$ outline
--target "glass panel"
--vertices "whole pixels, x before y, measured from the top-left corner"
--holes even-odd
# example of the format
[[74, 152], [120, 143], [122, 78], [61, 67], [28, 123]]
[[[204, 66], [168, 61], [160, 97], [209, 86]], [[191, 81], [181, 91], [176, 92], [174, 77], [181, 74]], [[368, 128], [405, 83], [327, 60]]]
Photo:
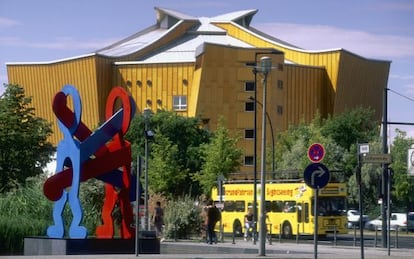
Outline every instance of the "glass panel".
[[[346, 209], [345, 203], [346, 205], [345, 197], [323, 197], [318, 199], [318, 214], [322, 216], [338, 216], [343, 215], [343, 211], [347, 210]], [[314, 203], [312, 203], [312, 216], [314, 213]]]

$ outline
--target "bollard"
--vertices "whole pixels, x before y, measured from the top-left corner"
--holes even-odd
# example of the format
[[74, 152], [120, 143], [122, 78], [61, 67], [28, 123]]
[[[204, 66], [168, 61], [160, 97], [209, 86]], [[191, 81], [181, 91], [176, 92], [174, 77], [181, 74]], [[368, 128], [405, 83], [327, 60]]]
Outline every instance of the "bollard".
[[356, 225], [354, 224], [352, 224], [354, 232], [353, 237], [353, 246], [356, 246]]
[[336, 225], [334, 225], [334, 246], [338, 245], [337, 244], [337, 236]]
[[174, 241], [177, 241], [178, 240], [177, 235], [177, 230], [178, 226], [177, 228], [177, 223], [175, 220], [174, 225]]
[[[395, 248], [400, 248], [397, 246], [399, 246], [398, 242], [398, 238], [399, 226], [396, 226], [396, 233], [395, 244]], [[407, 228], [408, 230], [408, 226], [407, 224]]]
[[377, 226], [375, 226], [375, 234], [374, 243], [374, 247], [377, 247], [377, 245], [378, 231]]
[[269, 231], [269, 245], [272, 245], [272, 225], [270, 222], [269, 227], [270, 230]]
[[298, 223], [297, 228], [296, 243], [297, 245], [299, 242], [299, 234], [300, 230], [299, 232], [300, 228], [299, 224]]
[[282, 229], [282, 224], [279, 224], [279, 243], [281, 243]]
[[235, 228], [233, 223], [232, 239], [232, 244], [235, 244]]
[[220, 239], [221, 243], [224, 243], [224, 229], [223, 224], [220, 224]]

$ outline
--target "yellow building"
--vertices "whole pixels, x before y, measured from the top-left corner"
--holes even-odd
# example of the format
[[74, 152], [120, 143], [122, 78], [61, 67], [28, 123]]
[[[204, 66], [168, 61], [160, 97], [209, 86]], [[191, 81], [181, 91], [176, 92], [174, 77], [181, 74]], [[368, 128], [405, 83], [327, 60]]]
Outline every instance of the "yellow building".
[[[128, 90], [136, 100], [138, 112], [142, 112], [145, 108], [173, 110], [184, 116], [200, 116], [205, 126], [214, 131], [220, 114], [224, 117], [230, 131], [244, 137], [237, 143], [245, 152], [241, 172], [248, 173], [253, 171], [254, 98], [256, 88], [256, 100], [261, 103], [263, 99], [263, 72], [253, 73], [253, 69], [263, 56], [271, 57], [272, 69], [267, 78], [267, 111], [275, 133], [284, 130], [303, 119], [307, 122], [311, 121], [317, 111], [324, 117], [340, 113], [358, 106], [371, 107], [375, 110], [376, 119], [380, 120], [382, 112], [382, 93], [387, 84], [390, 62], [364, 58], [343, 49], [316, 51], [302, 49], [268, 35], [251, 27], [250, 22], [258, 10], [247, 10], [229, 13], [213, 17], [195, 17], [164, 8], [155, 7], [156, 24], [129, 37], [92, 53], [51, 62], [7, 63], [9, 83], [23, 85], [28, 96], [32, 96], [37, 115], [53, 122], [54, 135], [51, 140], [55, 144], [62, 138], [51, 106], [54, 95], [66, 84], [72, 84], [79, 89], [83, 103], [82, 119], [91, 129], [104, 120], [104, 113], [107, 95], [112, 87], [121, 86]], [[257, 139], [261, 139], [261, 106], [257, 105]], [[267, 134], [268, 144], [272, 134]], [[267, 122], [267, 132], [271, 130]], [[259, 142], [256, 149], [261, 150]]]

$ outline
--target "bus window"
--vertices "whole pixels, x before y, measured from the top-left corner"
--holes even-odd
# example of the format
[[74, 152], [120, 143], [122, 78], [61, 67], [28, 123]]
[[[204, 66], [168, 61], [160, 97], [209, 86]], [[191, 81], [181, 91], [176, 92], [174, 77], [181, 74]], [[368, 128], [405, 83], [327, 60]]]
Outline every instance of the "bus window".
[[[344, 197], [323, 197], [318, 199], [318, 214], [322, 216], [338, 216], [342, 215], [343, 211], [346, 210], [345, 206], [346, 202]], [[312, 216], [314, 213], [314, 206], [312, 202]]]
[[297, 215], [298, 221], [299, 223], [303, 222], [303, 215], [302, 204], [299, 204], [295, 207], [297, 207]]
[[285, 200], [284, 205], [283, 211], [285, 212], [292, 213], [290, 212], [295, 212], [296, 210], [296, 202], [294, 201], [286, 201]]
[[304, 206], [305, 222], [308, 223], [309, 223], [309, 203], [305, 203]]
[[283, 212], [284, 205], [283, 201], [273, 201], [272, 204], [272, 212]]
[[266, 201], [266, 212], [271, 212], [272, 210], [272, 202], [270, 201]]
[[224, 211], [229, 212], [244, 212], [245, 210], [245, 208], [244, 201], [224, 201]]
[[240, 212], [244, 212], [245, 210], [245, 202], [243, 201], [235, 201], [235, 211]]
[[233, 201], [224, 201], [224, 211], [229, 212], [231, 212], [235, 210], [235, 202]]

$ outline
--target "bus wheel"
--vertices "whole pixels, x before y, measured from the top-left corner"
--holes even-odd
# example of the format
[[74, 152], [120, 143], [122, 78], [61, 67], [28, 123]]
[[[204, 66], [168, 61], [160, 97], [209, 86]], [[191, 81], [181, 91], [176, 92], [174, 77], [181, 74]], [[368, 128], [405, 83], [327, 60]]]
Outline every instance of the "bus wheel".
[[243, 235], [243, 231], [241, 223], [238, 219], [236, 219], [233, 224], [233, 232], [235, 235], [236, 236], [241, 236]]
[[289, 222], [285, 222], [283, 225], [282, 232], [283, 237], [288, 239], [292, 238], [292, 228], [290, 223]]

